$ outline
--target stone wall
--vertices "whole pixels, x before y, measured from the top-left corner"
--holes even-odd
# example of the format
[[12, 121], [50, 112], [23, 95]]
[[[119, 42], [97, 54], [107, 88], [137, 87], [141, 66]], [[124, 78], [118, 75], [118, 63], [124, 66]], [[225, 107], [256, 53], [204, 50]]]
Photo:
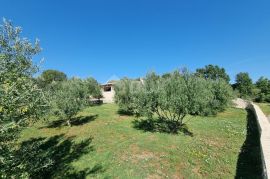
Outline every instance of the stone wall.
[[260, 108], [255, 104], [250, 102], [247, 107], [253, 111], [257, 120], [258, 125], [261, 138], [260, 137], [261, 148], [262, 164], [263, 162], [264, 171], [263, 175], [265, 179], [270, 179], [270, 124], [267, 118]]

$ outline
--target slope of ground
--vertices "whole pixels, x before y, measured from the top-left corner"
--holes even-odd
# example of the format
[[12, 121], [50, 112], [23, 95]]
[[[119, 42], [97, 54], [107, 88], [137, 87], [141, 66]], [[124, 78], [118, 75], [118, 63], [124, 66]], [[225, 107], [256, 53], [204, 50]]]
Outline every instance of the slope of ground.
[[45, 122], [40, 122], [29, 128], [23, 131], [21, 139], [22, 146], [26, 146], [38, 140], [43, 143], [39, 150], [43, 155], [38, 154], [39, 160], [52, 158], [52, 167], [47, 170], [45, 175], [48, 177], [60, 178], [64, 176], [70, 177], [105, 178], [225, 178], [244, 177], [258, 178], [260, 173], [260, 162], [258, 136], [253, 117], [249, 112], [240, 109], [230, 108], [215, 117], [188, 117], [187, 121], [188, 130], [191, 135], [187, 135], [181, 132], [178, 134], [170, 134], [156, 131], [144, 126], [143, 120], [138, 120], [131, 116], [118, 115], [117, 106], [113, 104], [107, 104], [99, 106], [90, 107], [82, 111], [73, 123], [73, 127], [69, 128], [63, 122], [53, 118]]

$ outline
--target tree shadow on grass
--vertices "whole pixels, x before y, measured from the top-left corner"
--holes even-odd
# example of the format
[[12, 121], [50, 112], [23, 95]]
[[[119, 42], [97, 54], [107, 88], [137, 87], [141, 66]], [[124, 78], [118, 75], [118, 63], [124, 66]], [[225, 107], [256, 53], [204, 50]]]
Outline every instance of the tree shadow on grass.
[[174, 121], [170, 121], [161, 119], [155, 119], [157, 120], [151, 119], [138, 119], [140, 120], [135, 120], [132, 122], [135, 129], [142, 130], [146, 132], [156, 132], [172, 134], [177, 134], [180, 132], [181, 132], [186, 135], [189, 136], [193, 137], [193, 134], [188, 128], [185, 124], [181, 125]]
[[260, 141], [260, 136], [256, 119], [252, 111], [251, 110], [247, 110], [248, 115], [247, 116], [247, 134], [246, 139], [243, 145], [242, 146], [241, 151], [238, 157], [237, 167], [235, 179], [245, 178], [263, 178], [262, 174], [263, 170], [261, 158]]
[[14, 162], [14, 166], [21, 166], [19, 167], [12, 167], [11, 174], [15, 172], [20, 173], [27, 173], [30, 178], [40, 179], [61, 178], [86, 178], [87, 175], [93, 176], [100, 172], [104, 172], [103, 168], [100, 164], [96, 165], [92, 168], [87, 168], [83, 170], [78, 171], [70, 164], [75, 161], [76, 161], [85, 154], [94, 151], [93, 146], [90, 145], [92, 141], [92, 138], [76, 143], [74, 142], [73, 138], [65, 138], [64, 135], [58, 135], [48, 138], [37, 138], [31, 139], [22, 143], [20, 148], [15, 152], [16, 161]]
[[[71, 124], [72, 126], [76, 126], [83, 125], [87, 123], [95, 120], [98, 116], [99, 115], [93, 115], [89, 116], [83, 116], [75, 117], [71, 119]], [[66, 125], [67, 125], [67, 124], [66, 120], [60, 119], [59, 120], [53, 121], [48, 124], [45, 128], [55, 128], [60, 127]]]
[[117, 112], [117, 114], [122, 115], [131, 116], [134, 114], [130, 111], [128, 111], [123, 109], [119, 109]]

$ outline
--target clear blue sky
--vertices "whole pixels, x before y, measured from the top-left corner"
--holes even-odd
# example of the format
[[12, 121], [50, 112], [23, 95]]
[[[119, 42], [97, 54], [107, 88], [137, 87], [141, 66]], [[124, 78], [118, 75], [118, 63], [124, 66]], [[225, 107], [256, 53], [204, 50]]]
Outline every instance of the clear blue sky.
[[91, 76], [104, 83], [111, 75], [134, 77], [143, 76], [147, 71], [152, 70], [161, 73], [184, 67], [194, 70], [207, 64], [216, 64], [224, 67], [233, 79], [238, 72], [249, 72], [254, 81], [260, 76], [270, 77], [270, 0], [264, 0], [174, 0], [84, 0], [67, 0], [63, 1], [51, 0], [0, 0], [0, 16], [12, 20], [14, 24], [23, 27], [23, 35], [31, 39], [36, 37], [40, 39], [43, 51], [39, 56], [46, 58], [42, 69], [58, 69], [71, 76], [87, 77]]

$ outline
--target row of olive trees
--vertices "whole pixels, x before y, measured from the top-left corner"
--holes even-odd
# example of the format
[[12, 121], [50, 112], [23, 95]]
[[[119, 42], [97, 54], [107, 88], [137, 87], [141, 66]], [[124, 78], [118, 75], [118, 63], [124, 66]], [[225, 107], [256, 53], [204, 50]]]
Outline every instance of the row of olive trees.
[[175, 122], [176, 128], [183, 125], [184, 118], [188, 115], [208, 115], [215, 114], [220, 111], [223, 111], [228, 105], [233, 95], [231, 86], [223, 79], [218, 79], [214, 80], [210, 79], [206, 79], [186, 71], [173, 71], [175, 72], [161, 76], [154, 73], [148, 73], [143, 82], [125, 79], [116, 84], [116, 89], [115, 99], [121, 110], [125, 110], [138, 116], [146, 116], [151, 119], [156, 115], [161, 119], [167, 120]]
[[[27, 178], [29, 177], [22, 164], [16, 157], [15, 153], [17, 141], [21, 130], [37, 120], [47, 117], [49, 113], [57, 114], [58, 117], [66, 120], [68, 125], [70, 125], [70, 119], [80, 110], [87, 105], [89, 98], [102, 96], [96, 79], [90, 78], [84, 80], [78, 79], [72, 79], [68, 80], [65, 74], [54, 70], [45, 71], [37, 80], [34, 76], [38, 71], [38, 66], [34, 64], [32, 60], [35, 55], [41, 51], [38, 40], [33, 44], [25, 38], [21, 38], [21, 28], [13, 26], [10, 21], [4, 20], [0, 28], [0, 178]], [[50, 164], [46, 164], [40, 168], [35, 168], [38, 166], [32, 166], [35, 171], [46, 167]]]
[[76, 78], [71, 79], [57, 82], [54, 81], [46, 86], [44, 90], [48, 92], [48, 97], [50, 104], [50, 111], [52, 114], [57, 116], [68, 123], [66, 124], [71, 127], [71, 119], [81, 110], [85, 107], [90, 105], [90, 98], [101, 98], [101, 93], [100, 88], [98, 82], [92, 78], [88, 78], [84, 80]]

